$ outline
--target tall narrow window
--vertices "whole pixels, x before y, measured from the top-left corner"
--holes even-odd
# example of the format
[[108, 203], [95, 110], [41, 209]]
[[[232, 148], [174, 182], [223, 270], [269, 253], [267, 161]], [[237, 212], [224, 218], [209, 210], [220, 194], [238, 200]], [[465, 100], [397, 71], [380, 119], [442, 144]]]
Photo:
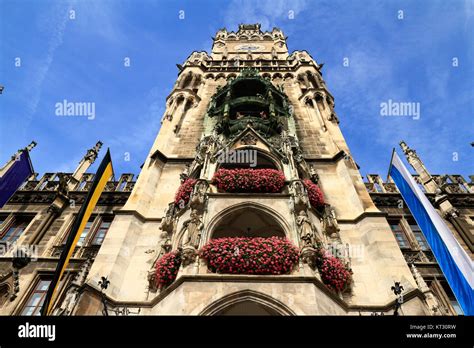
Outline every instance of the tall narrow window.
[[389, 223], [393, 233], [398, 243], [400, 248], [406, 249], [410, 248], [410, 245], [407, 238], [405, 233], [400, 225], [399, 221], [390, 221]]
[[108, 217], [106, 218], [102, 218], [102, 219], [98, 228], [95, 234], [91, 244], [94, 245], [101, 245], [104, 239], [111, 224], [112, 219]]
[[40, 279], [36, 285], [33, 291], [30, 295], [21, 312], [21, 315], [30, 316], [36, 316], [40, 315], [41, 308], [43, 304], [49, 286], [52, 280], [44, 279]]
[[0, 241], [4, 243], [13, 243], [19, 238], [26, 228], [32, 219], [32, 217], [23, 216], [15, 217], [9, 226], [6, 227], [3, 233], [0, 237]]
[[448, 297], [450, 303], [453, 308], [458, 315], [464, 315], [463, 311], [462, 310], [449, 285], [446, 281], [440, 281], [441, 284]]
[[83, 246], [86, 239], [88, 235], [91, 230], [93, 223], [95, 219], [95, 215], [93, 218], [92, 216], [86, 224], [83, 231], [82, 232], [78, 241], [77, 246]]
[[410, 228], [412, 231], [418, 243], [423, 251], [430, 250], [429, 246], [419, 226], [414, 222], [409, 222]]

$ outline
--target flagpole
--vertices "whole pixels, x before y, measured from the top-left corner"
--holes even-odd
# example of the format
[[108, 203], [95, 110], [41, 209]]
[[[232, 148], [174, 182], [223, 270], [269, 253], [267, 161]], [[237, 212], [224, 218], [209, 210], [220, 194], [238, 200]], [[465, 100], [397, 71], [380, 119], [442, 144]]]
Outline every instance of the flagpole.
[[387, 176], [386, 183], [388, 183], [390, 175], [390, 172], [392, 167], [394, 154], [395, 154], [395, 146], [392, 150], [391, 158], [388, 170]]
[[109, 149], [108, 148], [107, 152], [99, 166], [90, 189], [83, 204], [76, 215], [74, 222], [58, 261], [56, 269], [43, 302], [41, 310], [41, 316], [49, 315], [53, 309], [54, 303], [57, 298], [57, 289], [62, 277], [65, 272], [81, 234], [95, 207], [105, 187], [107, 182], [113, 176], [113, 171]]

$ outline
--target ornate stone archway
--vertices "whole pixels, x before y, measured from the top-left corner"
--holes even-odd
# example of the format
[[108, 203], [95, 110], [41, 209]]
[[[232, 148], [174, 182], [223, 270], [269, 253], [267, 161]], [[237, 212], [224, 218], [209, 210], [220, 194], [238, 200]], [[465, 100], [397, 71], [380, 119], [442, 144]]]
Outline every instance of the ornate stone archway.
[[242, 290], [225, 296], [209, 305], [201, 311], [200, 315], [283, 315], [296, 315], [287, 305], [266, 294], [251, 290]]
[[[217, 238], [227, 236], [259, 236], [265, 237], [274, 236], [286, 237], [290, 236], [290, 227], [287, 222], [282, 218], [278, 212], [265, 205], [253, 202], [243, 202], [229, 207], [215, 215], [208, 224], [202, 239], [206, 241], [212, 238]], [[224, 236], [223, 227], [228, 228], [229, 234]], [[247, 229], [247, 225], [252, 228], [249, 232]], [[268, 227], [268, 233], [265, 232], [265, 227]]]

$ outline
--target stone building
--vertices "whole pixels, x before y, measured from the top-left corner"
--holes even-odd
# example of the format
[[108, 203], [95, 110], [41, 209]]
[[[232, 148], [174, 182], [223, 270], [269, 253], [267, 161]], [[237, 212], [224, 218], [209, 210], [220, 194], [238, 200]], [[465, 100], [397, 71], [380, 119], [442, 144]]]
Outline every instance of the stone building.
[[[257, 25], [240, 25], [236, 33], [221, 29], [216, 33], [211, 53], [194, 51], [179, 68], [179, 76], [168, 97], [159, 133], [135, 182], [132, 174], [123, 174], [119, 180], [109, 182], [61, 283], [54, 313], [58, 315], [101, 315], [105, 314], [146, 315], [215, 315], [232, 314], [313, 315], [376, 315], [398, 313], [405, 315], [423, 315], [456, 314], [457, 304], [417, 226], [392, 182], [383, 182], [378, 175], [369, 175], [364, 182], [339, 127], [339, 119], [334, 110], [334, 99], [322, 78], [322, 67], [305, 51], [288, 52], [284, 33], [277, 28], [265, 33]], [[16, 241], [17, 245], [34, 246], [37, 257], [27, 262], [8, 248], [0, 258], [0, 314], [34, 314], [38, 311], [65, 237], [93, 177], [85, 171], [95, 159], [101, 144], [99, 142], [83, 159], [74, 174], [45, 174], [39, 181], [32, 177], [0, 211], [0, 234], [2, 243]], [[299, 249], [298, 260], [288, 272], [252, 274], [248, 272], [216, 272], [202, 256], [203, 248], [219, 238], [234, 240], [238, 237], [284, 238]], [[472, 257], [474, 201], [474, 184], [458, 176], [431, 176], [415, 153], [402, 142], [402, 149], [418, 174], [417, 178], [456, 236]], [[321, 247], [335, 255], [340, 265], [352, 271], [351, 281], [336, 289], [321, 268]], [[158, 284], [156, 266], [171, 253], [179, 260], [177, 275], [169, 284]], [[271, 175], [281, 186], [269, 183], [254, 175], [244, 182], [238, 176], [251, 172]], [[403, 304], [398, 308], [398, 298], [392, 290], [396, 282], [402, 285]], [[215, 178], [223, 173], [228, 175], [220, 187]], [[280, 248], [273, 255], [277, 259]]]

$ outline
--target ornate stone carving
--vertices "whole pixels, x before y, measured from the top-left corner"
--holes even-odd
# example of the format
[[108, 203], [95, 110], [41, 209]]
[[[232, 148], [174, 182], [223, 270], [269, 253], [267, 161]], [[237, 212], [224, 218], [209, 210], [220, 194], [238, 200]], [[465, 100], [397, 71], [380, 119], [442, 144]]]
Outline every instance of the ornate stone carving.
[[192, 195], [190, 199], [190, 207], [194, 210], [198, 211], [202, 211], [204, 208], [207, 201], [207, 190], [209, 186], [209, 185], [206, 180], [200, 179], [196, 182], [196, 183], [194, 187]]
[[337, 221], [335, 209], [328, 204], [325, 204], [324, 207], [322, 221], [323, 219], [323, 228], [326, 234], [332, 238], [332, 239], [337, 238], [340, 229]]
[[189, 178], [191, 164], [189, 163], [188, 162], [185, 166], [185, 167], [182, 172], [181, 174], [180, 172], [180, 178], [181, 182], [185, 182], [184, 181]]
[[159, 244], [153, 255], [151, 259], [152, 260], [151, 267], [147, 273], [148, 287], [149, 291], [155, 292], [158, 290], [157, 283], [155, 266], [157, 261], [167, 253], [171, 251], [172, 245], [170, 237], [167, 232], [161, 232], [160, 237]]
[[68, 182], [70, 178], [70, 175], [63, 173], [58, 173], [59, 183], [57, 189], [58, 194], [63, 196], [67, 197], [69, 192], [68, 187]]
[[202, 230], [204, 226], [199, 215], [196, 210], [192, 210], [191, 213], [190, 219], [184, 222], [183, 227], [183, 236], [181, 242], [183, 249], [187, 247], [191, 247], [197, 249], [199, 245]]
[[80, 270], [71, 283], [61, 304], [61, 306], [54, 311], [54, 315], [72, 315], [76, 304], [78, 302], [80, 294], [79, 289], [84, 284], [86, 279], [89, 272], [90, 267], [92, 263], [92, 258], [88, 258], [82, 265]]
[[94, 148], [88, 150], [85, 156], [84, 155], [84, 160], [87, 160], [93, 163], [97, 157], [99, 151], [102, 146], [102, 142], [98, 141], [94, 147]]
[[298, 215], [296, 219], [296, 223], [298, 228], [298, 232], [301, 243], [302, 248], [307, 247], [314, 247], [319, 244], [323, 243], [321, 236], [320, 236], [316, 227], [310, 220], [306, 211], [305, 210], [301, 210]]
[[309, 206], [309, 202], [305, 188], [301, 180], [295, 180], [290, 183], [290, 192], [292, 195], [293, 207], [293, 211], [297, 213], [302, 210], [306, 210]]
[[318, 184], [319, 182], [319, 176], [316, 172], [313, 165], [309, 165], [309, 172], [311, 181], [315, 184]]
[[304, 246], [301, 252], [301, 259], [302, 261], [310, 266], [310, 268], [314, 269], [317, 267], [316, 262], [318, 256], [317, 254], [317, 250], [314, 248], [310, 246]]
[[175, 204], [171, 202], [165, 212], [165, 216], [162, 218], [159, 229], [160, 229], [165, 232], [172, 234], [174, 230], [176, 218], [175, 220]]
[[152, 261], [153, 266], [155, 265], [156, 261], [160, 259], [162, 256], [171, 251], [172, 245], [170, 237], [168, 233], [163, 231], [160, 235], [160, 240], [159, 245], [153, 256], [153, 263]]
[[411, 270], [419, 289], [425, 296], [425, 300], [428, 307], [434, 316], [435, 315], [441, 315], [440, 307], [438, 301], [429, 288], [418, 270], [413, 263], [412, 265], [411, 263]]
[[256, 145], [257, 143], [258, 138], [254, 135], [250, 133], [247, 134], [240, 139], [242, 140], [240, 140], [243, 145]]

